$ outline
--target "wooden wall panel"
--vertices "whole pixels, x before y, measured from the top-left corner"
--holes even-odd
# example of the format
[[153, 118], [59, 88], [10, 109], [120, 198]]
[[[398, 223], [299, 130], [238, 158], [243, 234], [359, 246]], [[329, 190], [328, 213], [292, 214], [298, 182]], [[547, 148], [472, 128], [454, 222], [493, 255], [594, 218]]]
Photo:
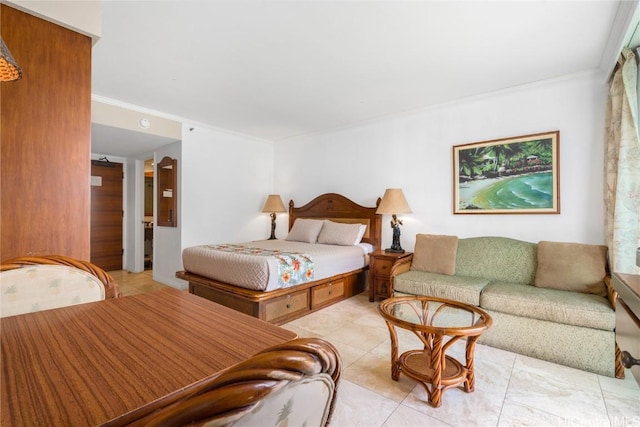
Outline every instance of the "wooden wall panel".
[[32, 254], [61, 254], [88, 261], [90, 253], [90, 185], [91, 38], [2, 4], [0, 8], [1, 32], [3, 38], [23, 72], [22, 80], [0, 83], [0, 189], [0, 259]]

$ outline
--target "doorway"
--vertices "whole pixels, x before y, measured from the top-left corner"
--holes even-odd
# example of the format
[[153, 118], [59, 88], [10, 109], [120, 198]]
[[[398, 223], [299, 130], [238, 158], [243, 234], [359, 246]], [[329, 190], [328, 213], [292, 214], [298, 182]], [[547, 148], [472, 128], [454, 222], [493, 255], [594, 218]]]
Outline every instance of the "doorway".
[[153, 159], [149, 159], [144, 162], [144, 246], [144, 270], [152, 270], [153, 264], [153, 257], [154, 209], [154, 196], [155, 192], [154, 179], [154, 166]]
[[90, 261], [106, 271], [122, 270], [123, 244], [123, 163], [117, 163], [106, 160], [91, 160], [91, 190]]

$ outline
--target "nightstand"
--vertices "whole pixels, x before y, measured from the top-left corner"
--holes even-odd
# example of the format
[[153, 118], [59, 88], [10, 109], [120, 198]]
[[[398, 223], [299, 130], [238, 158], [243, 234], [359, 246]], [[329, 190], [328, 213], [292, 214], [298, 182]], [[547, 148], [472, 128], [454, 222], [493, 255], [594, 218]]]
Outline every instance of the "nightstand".
[[393, 285], [391, 279], [391, 273], [398, 265], [411, 262], [413, 253], [409, 252], [401, 253], [396, 253], [381, 251], [375, 251], [369, 255], [369, 299], [372, 303], [376, 297], [383, 298], [388, 298], [393, 296]]

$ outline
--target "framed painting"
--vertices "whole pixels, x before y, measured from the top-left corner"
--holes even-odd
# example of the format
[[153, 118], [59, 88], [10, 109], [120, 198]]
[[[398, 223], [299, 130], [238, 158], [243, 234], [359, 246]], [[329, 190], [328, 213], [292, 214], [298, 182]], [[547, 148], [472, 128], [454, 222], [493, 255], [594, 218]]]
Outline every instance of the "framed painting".
[[543, 133], [453, 146], [453, 162], [454, 214], [560, 214], [559, 181], [559, 131]]

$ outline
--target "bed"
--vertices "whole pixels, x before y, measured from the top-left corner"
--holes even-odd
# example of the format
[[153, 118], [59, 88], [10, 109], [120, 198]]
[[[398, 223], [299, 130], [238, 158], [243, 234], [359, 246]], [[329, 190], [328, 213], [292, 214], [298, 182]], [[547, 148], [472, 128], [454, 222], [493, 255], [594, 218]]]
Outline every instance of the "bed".
[[[381, 248], [381, 215], [375, 214], [380, 198], [374, 207], [362, 206], [339, 194], [328, 193], [319, 196], [303, 206], [296, 207], [293, 201], [289, 201], [289, 231], [300, 230], [299, 224], [305, 220], [329, 220], [333, 226], [352, 228], [356, 223], [361, 225], [362, 236], [358, 245], [345, 246], [335, 249], [351, 251], [352, 255], [340, 255], [337, 264], [334, 252], [324, 247], [332, 245], [283, 240], [260, 241], [240, 244], [204, 245], [184, 249], [183, 254], [184, 270], [177, 272], [176, 277], [189, 281], [189, 292], [211, 300], [236, 310], [275, 324], [282, 324], [365, 291], [368, 266], [368, 252]], [[309, 255], [313, 260], [313, 276], [307, 281], [294, 285], [275, 283], [273, 272], [266, 279], [259, 268], [245, 264], [241, 266], [232, 263], [240, 258], [248, 260], [247, 253], [253, 251], [280, 251], [299, 254], [302, 258]], [[220, 251], [214, 268], [209, 266], [208, 257], [213, 256], [210, 250]], [[261, 256], [256, 263], [274, 263], [273, 258]], [[330, 269], [323, 261], [325, 256], [334, 257]], [[359, 263], [350, 258], [359, 251], [361, 259]]]

